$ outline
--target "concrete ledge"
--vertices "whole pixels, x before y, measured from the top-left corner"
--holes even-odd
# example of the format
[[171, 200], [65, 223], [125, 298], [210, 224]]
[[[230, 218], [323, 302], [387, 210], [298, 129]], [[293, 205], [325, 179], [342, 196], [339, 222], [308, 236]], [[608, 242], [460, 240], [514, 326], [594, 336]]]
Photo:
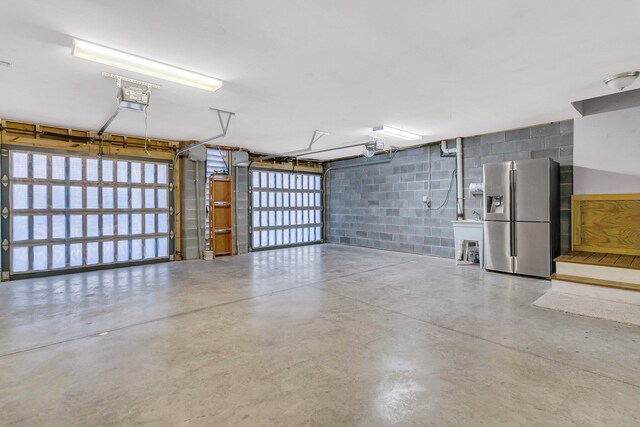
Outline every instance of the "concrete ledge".
[[640, 305], [602, 299], [583, 295], [569, 294], [563, 293], [556, 290], [550, 290], [533, 303], [534, 306], [549, 309], [590, 317], [618, 322], [636, 326], [640, 326]]

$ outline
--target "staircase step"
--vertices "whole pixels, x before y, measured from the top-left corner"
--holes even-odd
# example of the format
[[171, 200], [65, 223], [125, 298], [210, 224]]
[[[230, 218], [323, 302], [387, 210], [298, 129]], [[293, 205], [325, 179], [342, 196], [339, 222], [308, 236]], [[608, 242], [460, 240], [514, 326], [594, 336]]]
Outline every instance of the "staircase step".
[[631, 284], [640, 286], [640, 270], [625, 268], [610, 266], [591, 264], [566, 262], [560, 261], [556, 263], [556, 274], [569, 277], [577, 277], [593, 279], [608, 282], [618, 282]]
[[598, 278], [575, 276], [555, 273], [551, 277], [552, 280], [559, 280], [563, 281], [576, 283], [589, 285], [606, 287], [629, 290], [636, 291], [640, 291], [640, 284], [607, 280]]
[[638, 270], [640, 270], [640, 256], [620, 254], [592, 252], [576, 251], [557, 257], [554, 261], [558, 262], [580, 264], [594, 265], [606, 267], [623, 268]]

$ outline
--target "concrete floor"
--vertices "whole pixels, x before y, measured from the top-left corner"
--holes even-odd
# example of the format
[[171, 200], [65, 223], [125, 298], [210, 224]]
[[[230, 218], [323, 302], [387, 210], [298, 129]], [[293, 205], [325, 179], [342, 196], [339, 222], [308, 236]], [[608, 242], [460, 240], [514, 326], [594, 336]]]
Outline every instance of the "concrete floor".
[[530, 304], [549, 288], [549, 282], [479, 271], [473, 267], [455, 267], [451, 260], [333, 245], [320, 245], [258, 253], [208, 262], [179, 262], [0, 284], [0, 425], [93, 425], [97, 424], [206, 425], [599, 425], [640, 426], [640, 328], [536, 308]]

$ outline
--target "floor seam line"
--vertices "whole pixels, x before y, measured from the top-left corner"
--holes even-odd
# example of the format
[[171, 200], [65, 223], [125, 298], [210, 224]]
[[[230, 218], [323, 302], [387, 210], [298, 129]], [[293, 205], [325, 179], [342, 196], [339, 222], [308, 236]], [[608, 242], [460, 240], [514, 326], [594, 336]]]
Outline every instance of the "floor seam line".
[[587, 369], [578, 367], [567, 363], [513, 347], [507, 346], [498, 342], [460, 330], [455, 329], [447, 326], [431, 322], [397, 311], [363, 301], [356, 298], [344, 295], [331, 290], [324, 289], [311, 285], [314, 288], [331, 294], [358, 302], [374, 308], [398, 315], [438, 328], [463, 335], [499, 346], [505, 349], [532, 356], [550, 362], [559, 364], [577, 370], [599, 376], [599, 377], [614, 381], [640, 389], [640, 385], [632, 383], [594, 371]]
[[34, 347], [3, 354], [0, 354], [0, 358], [2, 358], [14, 355], [67, 343], [97, 336], [101, 333], [106, 332], [115, 332], [134, 327], [141, 326], [155, 322], [184, 316], [237, 303], [247, 301], [253, 299], [271, 295], [277, 293], [283, 292], [309, 286], [306, 284], [284, 289], [281, 289], [258, 295], [221, 303], [199, 308], [185, 312], [176, 313], [166, 316], [147, 320], [140, 322], [105, 330], [101, 332], [93, 333], [74, 337], [60, 341], [41, 345]]
[[279, 293], [306, 287], [311, 287], [315, 284], [323, 283], [327, 281], [334, 280], [378, 270], [403, 264], [414, 261], [410, 260], [358, 272], [345, 274], [344, 275], [311, 282], [283, 289], [280, 289], [262, 294], [221, 303], [199, 308], [185, 312], [176, 313], [166, 316], [147, 320], [140, 322], [98, 332], [74, 337], [51, 343], [44, 344], [30, 348], [22, 349], [12, 352], [0, 354], [0, 359], [28, 352], [55, 346], [85, 339], [95, 337], [104, 332], [115, 332], [164, 320], [180, 317], [226, 306]]

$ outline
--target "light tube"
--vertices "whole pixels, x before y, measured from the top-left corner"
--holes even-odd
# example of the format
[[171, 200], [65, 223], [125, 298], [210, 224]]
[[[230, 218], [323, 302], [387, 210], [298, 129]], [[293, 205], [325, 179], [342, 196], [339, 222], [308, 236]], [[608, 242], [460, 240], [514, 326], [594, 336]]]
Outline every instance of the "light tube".
[[223, 82], [214, 78], [141, 57], [78, 39], [74, 39], [73, 43], [72, 56], [85, 59], [122, 69], [154, 77], [209, 91], [215, 91], [223, 86]]
[[375, 132], [394, 137], [406, 140], [417, 140], [422, 138], [422, 136], [418, 134], [404, 130], [392, 127], [385, 125], [381, 125], [383, 126], [374, 127], [373, 130]]

